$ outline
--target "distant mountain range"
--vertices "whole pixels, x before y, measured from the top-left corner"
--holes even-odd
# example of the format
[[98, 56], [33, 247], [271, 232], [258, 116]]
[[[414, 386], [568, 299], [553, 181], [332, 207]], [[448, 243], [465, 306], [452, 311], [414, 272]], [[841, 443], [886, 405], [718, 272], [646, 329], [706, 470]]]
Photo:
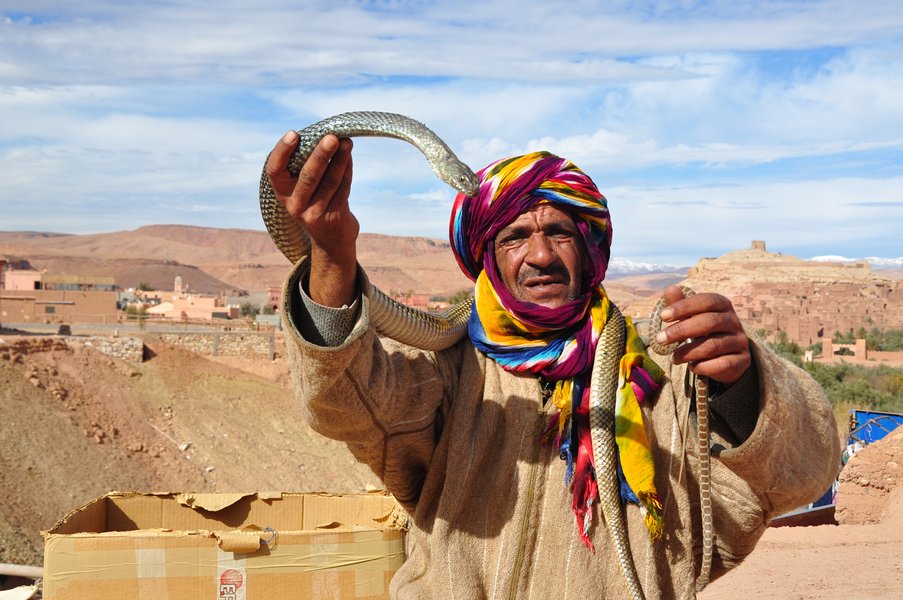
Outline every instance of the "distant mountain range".
[[[607, 274], [608, 278], [632, 275], [664, 273], [686, 272], [690, 267], [672, 264], [663, 264], [634, 261], [620, 257], [615, 257], [610, 262]], [[837, 255], [824, 255], [805, 259], [814, 262], [833, 262], [840, 263], [866, 261], [874, 270], [903, 270], [903, 257], [895, 258], [868, 257], [862, 258], [849, 258]]]
[[[177, 225], [151, 225], [128, 231], [80, 235], [33, 232], [0, 232], [0, 258], [5, 258], [13, 268], [33, 268], [55, 274], [89, 276], [112, 276], [117, 286], [126, 289], [144, 285], [161, 290], [172, 289], [176, 275], [193, 291], [208, 293], [231, 293], [235, 291], [262, 291], [281, 284], [290, 266], [264, 230], [222, 229]], [[358, 240], [358, 258], [373, 283], [387, 292], [428, 292], [437, 296], [448, 296], [473, 286], [463, 275], [454, 259], [447, 241], [362, 233]], [[607, 289], [620, 297], [647, 296], [687, 277], [691, 266], [637, 261], [618, 256], [612, 259], [607, 274]], [[866, 259], [874, 269], [903, 272], [903, 258], [888, 259], [871, 257]], [[855, 260], [839, 256], [820, 256], [809, 260], [841, 263]]]
[[611, 258], [607, 272], [607, 277], [611, 278], [632, 275], [663, 273], [671, 273], [680, 272], [685, 273], [689, 267], [670, 264], [659, 264], [643, 262], [636, 262], [620, 257]]
[[812, 258], [808, 260], [819, 262], [849, 262], [864, 261], [870, 264], [873, 269], [880, 270], [888, 270], [903, 269], [903, 257], [893, 258], [870, 257], [860, 258], [851, 258], [835, 255], [825, 255]]

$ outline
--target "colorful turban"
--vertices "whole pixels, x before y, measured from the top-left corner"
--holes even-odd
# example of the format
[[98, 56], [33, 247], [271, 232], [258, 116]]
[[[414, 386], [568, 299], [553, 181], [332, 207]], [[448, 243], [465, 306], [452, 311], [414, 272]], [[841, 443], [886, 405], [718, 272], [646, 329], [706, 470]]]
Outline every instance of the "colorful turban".
[[583, 235], [590, 261], [597, 268], [591, 286], [598, 285], [603, 279], [608, 264], [611, 241], [611, 226], [606, 200], [589, 177], [570, 161], [546, 152], [535, 152], [526, 155], [498, 160], [477, 173], [481, 181], [479, 194], [473, 198], [458, 193], [453, 206], [450, 227], [451, 244], [456, 258], [463, 272], [475, 281], [483, 267], [483, 256], [496, 234], [526, 210], [539, 203], [550, 203], [580, 218], [575, 220]]
[[[460, 267], [475, 283], [474, 304], [467, 330], [474, 345], [508, 371], [536, 374], [555, 386], [551, 398], [558, 410], [550, 421], [545, 439], [553, 440], [567, 465], [565, 480], [571, 486], [579, 536], [592, 549], [589, 533], [592, 505], [598, 498], [588, 419], [589, 381], [596, 347], [609, 313], [610, 302], [602, 285], [610, 254], [611, 226], [606, 200], [589, 177], [571, 162], [546, 152], [538, 152], [496, 161], [477, 173], [481, 181], [479, 194], [470, 198], [459, 193], [454, 202], [450, 225], [451, 244]], [[498, 232], [523, 213], [539, 203], [550, 203], [570, 214], [582, 236], [591, 272], [579, 297], [554, 309], [517, 300], [501, 280], [495, 264], [493, 241]], [[654, 465], [642, 418], [641, 404], [657, 393], [663, 373], [647, 355], [631, 321], [627, 319], [627, 348], [620, 362], [615, 434], [619, 451], [619, 473], [624, 498], [641, 504], [651, 536], [658, 537], [662, 528], [661, 506], [653, 484]]]

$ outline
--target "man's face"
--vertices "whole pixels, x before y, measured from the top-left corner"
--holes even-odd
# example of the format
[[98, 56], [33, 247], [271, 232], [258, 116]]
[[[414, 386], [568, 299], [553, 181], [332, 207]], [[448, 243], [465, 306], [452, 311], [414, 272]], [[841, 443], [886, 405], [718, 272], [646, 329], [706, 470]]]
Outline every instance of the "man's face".
[[523, 213], [498, 233], [494, 239], [495, 257], [500, 277], [510, 292], [517, 300], [541, 305], [550, 308], [556, 308], [578, 297], [581, 291], [583, 268], [586, 259], [581, 235], [572, 218], [565, 212], [549, 204], [540, 204]]

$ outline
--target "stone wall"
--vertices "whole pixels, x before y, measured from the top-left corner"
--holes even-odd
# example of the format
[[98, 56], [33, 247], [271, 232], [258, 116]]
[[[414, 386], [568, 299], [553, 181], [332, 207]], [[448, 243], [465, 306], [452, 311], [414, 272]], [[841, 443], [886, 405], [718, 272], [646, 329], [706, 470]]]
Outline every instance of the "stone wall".
[[142, 339], [131, 337], [107, 337], [93, 336], [85, 338], [69, 338], [75, 342], [81, 342], [87, 347], [93, 348], [107, 355], [127, 361], [138, 363], [142, 362], [144, 357], [144, 345]]
[[[160, 333], [152, 334], [164, 343], [181, 347], [198, 354], [209, 356], [235, 356], [274, 359], [276, 351], [275, 335], [271, 332], [181, 332], [177, 333]], [[5, 359], [14, 355], [67, 349], [73, 345], [80, 345], [91, 348], [110, 356], [131, 362], [140, 363], [144, 358], [144, 344], [142, 338], [121, 336], [40, 336], [16, 337], [10, 336], [0, 340], [0, 351]]]
[[64, 338], [58, 337], [36, 336], [32, 337], [4, 336], [0, 338], [0, 359], [16, 362], [21, 362], [21, 355], [42, 352], [64, 351], [69, 349]]
[[110, 356], [131, 362], [139, 363], [143, 361], [144, 353], [144, 345], [141, 339], [132, 337], [93, 336], [89, 337], [49, 336], [12, 336], [0, 338], [0, 358], [16, 361], [16, 355], [69, 350], [73, 346], [80, 346], [89, 347]]
[[239, 332], [181, 332], [179, 333], [160, 333], [156, 334], [162, 342], [181, 347], [201, 355], [222, 356], [237, 356], [273, 358], [275, 354], [275, 341], [273, 333]]

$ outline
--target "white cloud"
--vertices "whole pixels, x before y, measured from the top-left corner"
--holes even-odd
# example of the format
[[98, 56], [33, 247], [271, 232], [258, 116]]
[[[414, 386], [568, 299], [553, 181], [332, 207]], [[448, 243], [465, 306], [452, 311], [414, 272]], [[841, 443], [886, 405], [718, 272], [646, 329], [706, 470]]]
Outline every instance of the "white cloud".
[[[613, 7], [595, 3], [576, 3], [563, 10], [559, 5], [537, 2], [520, 2], [514, 11], [509, 2], [411, 3], [368, 10], [363, 6], [287, 2], [219, 3], [206, 9], [187, 3], [171, 3], [163, 9], [152, 4], [104, 2], [68, 6], [57, 3], [7, 2], [5, 8], [27, 16], [5, 20], [0, 29], [0, 49], [28, 80], [93, 81], [164, 79], [189, 81], [218, 78], [223, 82], [244, 83], [278, 80], [287, 83], [345, 77], [408, 75], [469, 77], [473, 79], [551, 81], [650, 78], [650, 67], [632, 58], [712, 52], [824, 47], [870, 43], [877, 38], [893, 39], [903, 31], [903, 16], [893, 0], [874, 1], [867, 10], [848, 1], [757, 3], [753, 10], [745, 2], [734, 8], [724, 3], [702, 3], [676, 7], [657, 2], [638, 7]], [[674, 72], [662, 71], [658, 76], [670, 78]], [[541, 51], [529, 52], [528, 44]]]
[[[444, 2], [291, 3], [275, 0], [251, 3], [226, 0], [208, 8], [180, 0], [160, 5], [92, 0], [77, 3], [9, 0], [0, 11], [0, 181], [0, 227], [81, 232], [129, 228], [170, 219], [201, 225], [261, 227], [256, 212], [256, 186], [265, 155], [284, 131], [345, 110], [383, 110], [408, 114], [431, 126], [475, 170], [502, 156], [543, 148], [571, 158], [598, 181], [613, 204], [616, 251], [657, 260], [746, 246], [751, 238], [796, 248], [823, 246], [822, 254], [870, 255], [869, 245], [885, 244], [900, 216], [901, 151], [903, 140], [903, 14], [895, 0], [877, 0], [868, 6], [841, 0], [739, 2], [652, 1], [574, 2], [567, 7], [545, 2]], [[415, 149], [397, 141], [356, 140], [353, 203], [365, 230], [443, 236], [453, 191], [440, 184]], [[862, 251], [831, 247], [859, 243]]]
[[450, 197], [453, 197], [452, 193], [448, 190], [435, 188], [423, 193], [414, 193], [407, 195], [411, 199], [419, 202], [440, 203], [448, 203]]
[[[616, 249], [623, 255], [661, 261], [679, 258], [690, 260], [706, 246], [718, 250], [714, 255], [728, 250], [745, 248], [753, 238], [767, 240], [769, 247], [792, 254], [816, 247], [835, 248], [871, 242], [888, 249], [899, 244], [899, 223], [903, 222], [903, 207], [899, 201], [902, 176], [886, 180], [872, 180], [852, 178], [704, 187], [687, 186], [683, 187], [613, 188], [606, 191], [613, 222]], [[868, 208], [858, 205], [864, 197], [874, 201]]]

